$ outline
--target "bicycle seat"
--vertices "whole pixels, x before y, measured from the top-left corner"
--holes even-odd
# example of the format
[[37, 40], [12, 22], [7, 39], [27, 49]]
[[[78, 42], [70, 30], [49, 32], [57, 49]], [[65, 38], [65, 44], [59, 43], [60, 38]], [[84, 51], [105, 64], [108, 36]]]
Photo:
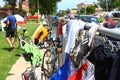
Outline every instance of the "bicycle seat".
[[61, 45], [57, 45], [57, 47], [61, 48], [63, 46]]
[[48, 26], [48, 24], [43, 24], [43, 26]]
[[23, 28], [23, 32], [26, 32], [27, 29], [25, 28]]

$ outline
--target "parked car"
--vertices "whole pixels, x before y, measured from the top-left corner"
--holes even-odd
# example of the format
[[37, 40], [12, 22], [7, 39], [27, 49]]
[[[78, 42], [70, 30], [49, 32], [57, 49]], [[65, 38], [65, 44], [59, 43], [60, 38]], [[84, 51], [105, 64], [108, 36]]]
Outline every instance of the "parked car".
[[92, 15], [80, 15], [80, 19], [85, 22], [92, 22], [93, 21], [97, 23], [98, 24], [100, 24], [101, 21], [98, 20], [98, 18]]
[[[79, 19], [79, 15], [75, 14], [72, 14], [74, 17], [76, 18], [74, 19]], [[66, 15], [67, 16], [63, 19], [70, 19], [70, 16], [71, 14], [70, 14]]]
[[[92, 15], [80, 15], [80, 18], [82, 21], [90, 23], [93, 22], [98, 23], [96, 24], [101, 25], [100, 22], [102, 21], [98, 21], [100, 20], [96, 17]], [[87, 38], [88, 36], [88, 30], [83, 30], [82, 36], [83, 34], [84, 38]], [[96, 32], [97, 35], [99, 35], [99, 32]]]
[[100, 15], [96, 14], [94, 14], [92, 15], [98, 18], [100, 18]]

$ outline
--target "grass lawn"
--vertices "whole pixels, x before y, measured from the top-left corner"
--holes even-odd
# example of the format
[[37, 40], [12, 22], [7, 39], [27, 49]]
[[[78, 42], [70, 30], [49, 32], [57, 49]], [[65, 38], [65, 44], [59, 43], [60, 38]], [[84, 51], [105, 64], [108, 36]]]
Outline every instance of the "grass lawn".
[[[6, 43], [5, 38], [5, 32], [0, 32], [0, 80], [5, 80], [8, 75], [12, 75], [10, 74], [9, 73], [9, 72], [12, 66], [16, 61], [16, 60], [19, 58], [14, 55], [17, 53], [21, 53], [22, 51], [22, 49], [15, 49], [11, 52], [8, 52], [9, 45]], [[32, 36], [34, 32], [39, 25], [40, 24], [35, 24], [35, 22], [30, 22], [30, 23], [22, 25], [19, 26], [27, 28], [27, 34], [30, 36]]]

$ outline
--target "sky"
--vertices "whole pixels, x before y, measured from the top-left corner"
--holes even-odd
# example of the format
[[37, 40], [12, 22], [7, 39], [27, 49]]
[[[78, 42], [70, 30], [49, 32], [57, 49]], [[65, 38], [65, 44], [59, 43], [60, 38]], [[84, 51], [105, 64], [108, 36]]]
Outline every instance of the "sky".
[[3, 7], [4, 5], [4, 4], [3, 0], [0, 0], [0, 6]]
[[97, 2], [97, 0], [61, 0], [63, 1], [59, 2], [57, 6], [58, 10], [56, 11], [63, 10], [67, 10], [69, 8], [70, 9], [78, 7], [77, 6], [77, 4], [81, 3], [81, 2], [89, 4], [89, 3], [93, 3], [94, 1]]

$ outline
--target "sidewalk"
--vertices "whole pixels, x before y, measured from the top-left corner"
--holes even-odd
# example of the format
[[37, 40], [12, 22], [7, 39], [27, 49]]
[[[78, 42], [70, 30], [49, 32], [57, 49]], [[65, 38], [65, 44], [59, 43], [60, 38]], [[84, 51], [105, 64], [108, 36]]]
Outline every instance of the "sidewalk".
[[[13, 74], [9, 76], [5, 79], [8, 80], [22, 80], [21, 74], [25, 71], [27, 67], [31, 67], [30, 62], [26, 62], [23, 57], [20, 57], [12, 67], [9, 73], [9, 74]], [[46, 51], [44, 50], [45, 49], [41, 50], [42, 57], [44, 55], [42, 54]]]
[[13, 66], [10, 71], [9, 74], [13, 74], [9, 76], [5, 79], [8, 80], [22, 80], [21, 76], [21, 72], [22, 74], [26, 69], [26, 68], [31, 66], [30, 63], [25, 61], [23, 57], [20, 57]]

